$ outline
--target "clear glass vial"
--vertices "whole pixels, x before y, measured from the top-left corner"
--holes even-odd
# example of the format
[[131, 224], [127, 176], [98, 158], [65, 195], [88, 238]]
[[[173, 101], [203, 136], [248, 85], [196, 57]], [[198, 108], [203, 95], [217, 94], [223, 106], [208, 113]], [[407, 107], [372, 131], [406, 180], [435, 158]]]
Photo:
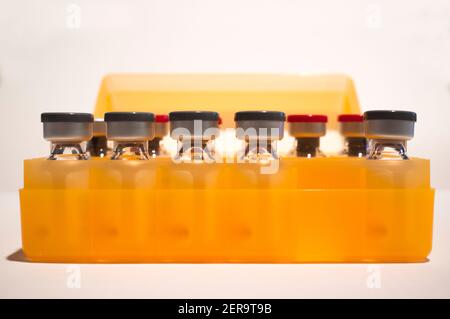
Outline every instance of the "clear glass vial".
[[377, 110], [375, 111], [368, 111], [364, 113], [364, 118], [365, 134], [369, 142], [369, 150], [367, 158], [370, 159], [400, 159], [407, 160], [407, 141], [411, 140], [414, 136], [414, 128], [417, 117], [416, 113], [407, 111], [383, 110]]
[[103, 158], [103, 157], [107, 156], [109, 150], [108, 147], [108, 142], [106, 136], [106, 123], [101, 119], [96, 119], [93, 124], [93, 137], [88, 143], [87, 147], [88, 151], [91, 156], [99, 157]]
[[277, 150], [277, 142], [283, 138], [284, 134], [285, 113], [277, 111], [242, 111], [236, 113], [234, 118], [236, 125], [236, 137], [244, 142], [244, 149], [238, 156], [239, 160], [244, 160], [252, 162], [261, 161], [268, 161], [279, 158]]
[[89, 155], [86, 151], [86, 147], [87, 141], [91, 139], [93, 134], [93, 115], [89, 113], [41, 113], [41, 121], [43, 124], [43, 134], [45, 139], [51, 143], [51, 153], [48, 159], [51, 160], [85, 160], [89, 158]]
[[106, 131], [107, 139], [114, 142], [114, 146], [111, 158], [113, 160], [147, 160], [151, 158], [148, 152], [148, 141], [154, 138], [154, 114], [146, 112], [109, 112], [105, 114], [104, 119], [107, 124], [107, 129]]
[[365, 137], [364, 126], [364, 117], [359, 114], [340, 114], [337, 119], [339, 124], [339, 129], [340, 133], [345, 139], [345, 145], [342, 154], [351, 157], [365, 157], [367, 152], [367, 141]]
[[164, 114], [155, 115], [155, 131], [154, 138], [148, 142], [149, 154], [153, 157], [162, 155], [166, 155], [166, 152], [161, 144], [162, 139], [169, 133], [169, 119], [168, 115]]
[[171, 137], [177, 140], [177, 151], [175, 156], [175, 160], [185, 162], [208, 161], [210, 162], [215, 160], [215, 139], [219, 137], [220, 132], [218, 126], [219, 115], [217, 112], [205, 111], [177, 111], [169, 113], [170, 127], [170, 131]]
[[296, 139], [295, 150], [292, 152], [298, 157], [305, 157], [307, 158], [320, 157], [324, 156], [320, 149], [320, 138], [326, 134], [326, 124], [328, 121], [327, 115], [298, 114], [288, 115], [287, 119], [289, 134]]

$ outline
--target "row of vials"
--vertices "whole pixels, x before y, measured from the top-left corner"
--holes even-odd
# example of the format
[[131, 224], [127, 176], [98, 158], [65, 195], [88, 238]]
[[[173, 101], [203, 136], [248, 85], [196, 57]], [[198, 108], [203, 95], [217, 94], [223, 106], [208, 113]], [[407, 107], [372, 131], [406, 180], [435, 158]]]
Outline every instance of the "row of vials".
[[[170, 137], [177, 141], [177, 150], [173, 158], [182, 161], [215, 161], [217, 154], [215, 142], [220, 134], [221, 118], [217, 112], [203, 111], [177, 111], [162, 116], [147, 112], [106, 112], [102, 121], [95, 120], [91, 113], [41, 113], [44, 131], [44, 138], [51, 143], [51, 153], [48, 160], [87, 160], [92, 156], [107, 157], [113, 160], [148, 160], [155, 157], [169, 155], [164, 149], [163, 139], [170, 133]], [[320, 138], [326, 134], [326, 124], [329, 118], [325, 115], [299, 114], [287, 115], [277, 111], [244, 111], [235, 113], [235, 136], [243, 145], [235, 155], [242, 161], [265, 161], [278, 158], [277, 142], [284, 138], [285, 122], [287, 121], [289, 135], [296, 138], [288, 155], [307, 158], [321, 157], [325, 156], [320, 149]], [[407, 159], [407, 141], [413, 138], [416, 114], [412, 112], [391, 110], [387, 111], [366, 111], [363, 115], [357, 114], [343, 114], [338, 116], [340, 134], [345, 138], [345, 148], [340, 155], [351, 157], [362, 157], [370, 159]]]

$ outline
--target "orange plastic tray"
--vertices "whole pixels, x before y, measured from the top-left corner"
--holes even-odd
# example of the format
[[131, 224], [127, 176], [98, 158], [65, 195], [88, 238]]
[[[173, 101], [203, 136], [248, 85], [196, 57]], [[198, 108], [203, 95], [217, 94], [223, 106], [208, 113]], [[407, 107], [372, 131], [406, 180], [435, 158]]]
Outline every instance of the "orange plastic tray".
[[282, 159], [277, 174], [262, 175], [258, 164], [217, 163], [213, 164], [176, 164], [166, 157], [152, 160], [135, 162], [102, 160], [80, 161], [47, 161], [43, 159], [25, 160], [25, 187], [20, 191], [23, 249], [28, 260], [46, 262], [234, 262], [253, 263], [259, 262], [282, 263], [311, 262], [412, 262], [425, 261], [431, 249], [432, 235], [434, 190], [429, 186], [429, 162], [420, 158], [408, 161], [372, 161], [348, 158]]

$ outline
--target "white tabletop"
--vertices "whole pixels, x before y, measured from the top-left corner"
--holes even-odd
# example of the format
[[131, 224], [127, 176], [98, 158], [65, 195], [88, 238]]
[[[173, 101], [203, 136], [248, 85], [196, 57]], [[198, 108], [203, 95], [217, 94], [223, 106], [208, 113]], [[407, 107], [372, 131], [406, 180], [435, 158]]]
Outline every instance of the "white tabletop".
[[1, 208], [0, 215], [0, 298], [45, 298], [49, 297], [62, 298], [240, 298], [317, 298], [352, 297], [361, 298], [422, 297], [429, 298], [450, 297], [450, 217], [448, 213], [450, 206], [450, 190], [436, 192], [435, 215], [434, 246], [429, 262], [417, 264], [381, 264], [377, 265], [357, 264], [291, 264], [287, 265], [223, 264], [89, 264], [78, 265], [29, 263], [10, 260], [15, 258], [10, 256], [21, 248], [19, 204], [18, 193], [0, 193]]

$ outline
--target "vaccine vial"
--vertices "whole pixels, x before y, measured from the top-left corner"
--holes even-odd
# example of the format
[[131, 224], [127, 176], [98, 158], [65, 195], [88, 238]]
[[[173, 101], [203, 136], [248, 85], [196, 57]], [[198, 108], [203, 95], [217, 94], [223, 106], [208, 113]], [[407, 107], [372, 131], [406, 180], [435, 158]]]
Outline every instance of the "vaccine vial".
[[315, 157], [324, 157], [324, 155], [320, 149], [320, 138], [326, 134], [326, 124], [328, 121], [327, 115], [298, 114], [290, 115], [287, 118], [289, 134], [296, 139], [295, 149], [292, 153], [298, 157], [312, 158]]
[[234, 118], [236, 126], [236, 137], [245, 143], [242, 151], [238, 155], [238, 159], [252, 162], [264, 162], [279, 158], [277, 150], [277, 142], [283, 138], [284, 134], [285, 113], [277, 111], [242, 111], [236, 113]]
[[369, 153], [367, 157], [369, 159], [388, 159], [407, 160], [407, 141], [411, 140], [414, 136], [414, 127], [417, 120], [417, 116], [415, 112], [388, 110], [386, 111], [376, 110], [378, 111], [368, 111], [364, 113], [364, 118], [365, 134], [369, 143]]
[[338, 121], [340, 134], [345, 138], [345, 144], [344, 149], [342, 153], [347, 156], [352, 157], [365, 157], [367, 152], [367, 141], [365, 137], [364, 126], [364, 117], [359, 114], [340, 114], [337, 119]]
[[148, 142], [149, 152], [150, 156], [155, 157], [162, 155], [166, 155], [166, 152], [161, 144], [162, 140], [169, 132], [169, 119], [168, 115], [164, 114], [155, 115], [155, 131], [154, 138]]
[[170, 129], [171, 137], [177, 141], [177, 151], [174, 159], [178, 161], [187, 162], [199, 162], [206, 161], [210, 162], [215, 161], [216, 152], [215, 151], [215, 141], [219, 136], [220, 132], [218, 127], [219, 115], [217, 112], [205, 111], [177, 111], [169, 113]]
[[100, 157], [102, 158], [106, 156], [108, 152], [108, 142], [106, 136], [106, 123], [101, 119], [96, 119], [93, 124], [93, 137], [88, 143], [87, 147], [88, 151], [91, 156]]
[[93, 115], [89, 113], [41, 113], [41, 121], [43, 124], [43, 132], [44, 138], [51, 143], [51, 153], [47, 160], [85, 160], [89, 159], [89, 155], [86, 151], [86, 145], [93, 135]]
[[106, 133], [107, 139], [113, 141], [114, 145], [111, 157], [112, 160], [147, 160], [151, 158], [148, 152], [148, 141], [154, 138], [154, 114], [146, 112], [109, 112], [105, 114], [104, 119], [106, 123]]

